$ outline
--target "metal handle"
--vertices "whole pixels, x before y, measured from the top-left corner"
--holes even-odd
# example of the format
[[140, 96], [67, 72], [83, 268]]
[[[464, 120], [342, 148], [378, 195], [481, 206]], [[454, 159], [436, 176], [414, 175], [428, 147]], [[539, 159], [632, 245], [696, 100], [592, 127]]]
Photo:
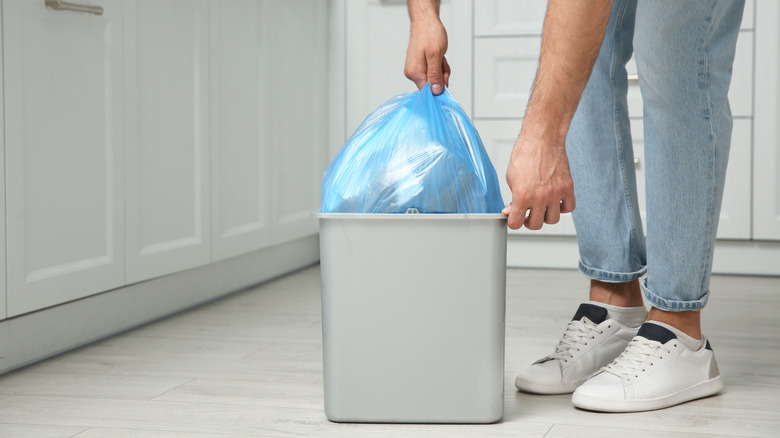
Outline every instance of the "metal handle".
[[89, 13], [96, 15], [102, 15], [104, 11], [103, 7], [97, 6], [76, 4], [74, 3], [70, 3], [59, 0], [45, 0], [45, 6], [55, 10], [65, 10]]
[[638, 74], [628, 74], [627, 77], [628, 81], [631, 82], [637, 82], [639, 81], [639, 77]]

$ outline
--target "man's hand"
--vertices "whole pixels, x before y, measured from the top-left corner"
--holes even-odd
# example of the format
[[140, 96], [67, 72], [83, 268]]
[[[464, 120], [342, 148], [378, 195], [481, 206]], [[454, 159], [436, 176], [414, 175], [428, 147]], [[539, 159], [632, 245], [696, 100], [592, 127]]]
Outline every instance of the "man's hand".
[[434, 96], [440, 94], [443, 90], [443, 86], [448, 84], [450, 73], [450, 68], [444, 56], [448, 47], [447, 33], [438, 16], [438, 1], [430, 0], [409, 0], [409, 11], [411, 23], [410, 38], [404, 72], [405, 76], [414, 82], [420, 90], [429, 81]]
[[544, 136], [528, 135], [521, 134], [514, 146], [506, 176], [507, 182], [512, 192], [512, 203], [502, 211], [508, 215], [507, 225], [513, 230], [524, 226], [529, 229], [536, 230], [540, 229], [544, 223], [554, 224], [559, 222], [560, 214], [573, 212], [575, 205], [573, 183], [564, 145], [551, 143], [545, 144], [533, 144], [544, 140]]

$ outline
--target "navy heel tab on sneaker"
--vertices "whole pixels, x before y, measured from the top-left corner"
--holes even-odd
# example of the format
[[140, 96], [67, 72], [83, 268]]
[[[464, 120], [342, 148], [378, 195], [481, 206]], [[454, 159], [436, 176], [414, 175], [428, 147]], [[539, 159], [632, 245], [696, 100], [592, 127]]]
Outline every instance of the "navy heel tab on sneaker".
[[607, 309], [599, 306], [587, 303], [582, 303], [579, 307], [576, 313], [572, 319], [572, 321], [580, 321], [583, 317], [587, 317], [590, 321], [596, 324], [600, 324], [606, 320], [608, 313]]
[[657, 341], [663, 344], [667, 343], [670, 340], [678, 338], [673, 332], [666, 328], [652, 323], [644, 323], [640, 328], [636, 336], [640, 336], [645, 338], [649, 340]]

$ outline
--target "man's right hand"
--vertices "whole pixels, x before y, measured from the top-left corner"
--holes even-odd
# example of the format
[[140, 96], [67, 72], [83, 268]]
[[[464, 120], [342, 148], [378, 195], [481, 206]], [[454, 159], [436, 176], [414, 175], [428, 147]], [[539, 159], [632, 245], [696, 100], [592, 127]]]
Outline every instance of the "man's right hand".
[[405, 76], [414, 82], [419, 89], [423, 88], [426, 82], [430, 83], [433, 94], [438, 96], [443, 90], [443, 86], [447, 86], [450, 74], [450, 68], [445, 57], [448, 46], [447, 33], [438, 16], [438, 2], [427, 0], [410, 0], [409, 5], [409, 11], [411, 22], [411, 29], [406, 61], [404, 71]]
[[[548, 135], [534, 133], [529, 136], [527, 131], [519, 136], [513, 149], [506, 175], [506, 179], [512, 193], [512, 203], [502, 211], [508, 215], [507, 225], [512, 229], [517, 229], [523, 226], [532, 230], [539, 230], [544, 223], [549, 224], [558, 223], [561, 213], [571, 213], [575, 207], [574, 189], [564, 142], [551, 139]], [[524, 126], [530, 132], [530, 127]]]

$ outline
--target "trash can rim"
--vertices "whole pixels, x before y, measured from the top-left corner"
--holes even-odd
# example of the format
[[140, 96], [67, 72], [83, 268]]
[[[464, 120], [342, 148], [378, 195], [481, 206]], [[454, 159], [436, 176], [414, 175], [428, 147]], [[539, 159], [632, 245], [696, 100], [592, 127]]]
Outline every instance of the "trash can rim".
[[475, 219], [488, 220], [506, 220], [507, 216], [502, 213], [453, 213], [431, 214], [420, 213], [416, 214], [395, 213], [330, 213], [314, 212], [313, 216], [318, 219], [363, 219], [404, 220], [461, 220], [466, 219], [471, 220]]

